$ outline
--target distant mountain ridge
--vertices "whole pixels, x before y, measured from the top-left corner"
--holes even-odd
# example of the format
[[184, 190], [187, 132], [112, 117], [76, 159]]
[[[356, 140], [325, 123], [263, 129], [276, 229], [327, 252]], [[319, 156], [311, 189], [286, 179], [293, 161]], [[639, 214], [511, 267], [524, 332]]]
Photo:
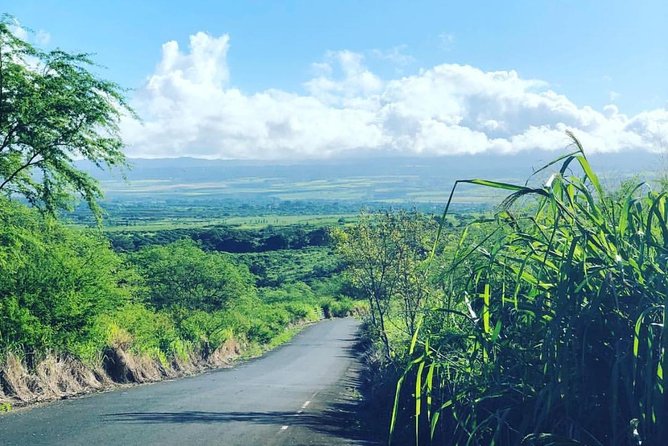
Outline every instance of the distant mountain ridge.
[[[168, 177], [186, 177], [191, 172], [199, 174], [205, 172], [215, 178], [264, 173], [278, 173], [286, 175], [317, 177], [321, 174], [338, 176], [342, 174], [366, 175], [415, 174], [414, 169], [425, 170], [432, 173], [445, 173], [449, 176], [460, 173], [477, 176], [493, 174], [504, 176], [511, 174], [531, 173], [532, 169], [539, 167], [568, 152], [555, 152], [539, 151], [531, 153], [525, 152], [513, 154], [471, 154], [434, 157], [396, 156], [350, 158], [315, 160], [281, 160], [273, 161], [251, 160], [226, 160], [185, 157], [171, 158], [128, 158], [131, 168], [128, 178], [132, 180], [155, 179], [164, 179]], [[587, 155], [596, 168], [607, 172], [619, 170], [624, 172], [654, 170], [658, 167], [668, 168], [668, 158], [659, 154], [647, 152], [632, 151], [626, 152]], [[102, 180], [120, 178], [117, 174], [101, 171], [89, 162], [79, 161], [78, 165]], [[221, 172], [221, 168], [227, 169]]]
[[[126, 199], [142, 197], [187, 197], [191, 199], [205, 199], [230, 197], [252, 199], [258, 197], [286, 200], [337, 200], [404, 202], [441, 202], [456, 179], [477, 178], [523, 182], [536, 170], [566, 152], [537, 151], [514, 154], [495, 154], [455, 155], [438, 157], [392, 156], [293, 161], [218, 160], [191, 158], [129, 159], [132, 168], [127, 173], [127, 181], [123, 180], [119, 172], [101, 171], [90, 163], [78, 162], [79, 166], [100, 180], [110, 199]], [[588, 157], [595, 170], [612, 185], [636, 175], [640, 180], [651, 180], [668, 170], [668, 163], [663, 155], [637, 151], [603, 154], [593, 154]]]

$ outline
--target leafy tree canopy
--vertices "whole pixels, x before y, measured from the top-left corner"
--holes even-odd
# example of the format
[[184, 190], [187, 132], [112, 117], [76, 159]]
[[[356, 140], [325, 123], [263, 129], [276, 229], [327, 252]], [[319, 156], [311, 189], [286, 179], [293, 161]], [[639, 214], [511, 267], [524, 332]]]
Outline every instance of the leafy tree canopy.
[[224, 308], [237, 298], [253, 292], [253, 278], [246, 265], [235, 265], [229, 257], [222, 253], [206, 253], [192, 240], [185, 239], [165, 246], [151, 246], [133, 254], [129, 257], [145, 280], [147, 299], [157, 309], [170, 308], [200, 309], [210, 311]]
[[89, 55], [68, 53], [58, 49], [46, 52], [19, 38], [13, 33], [9, 16], [2, 16], [0, 20], [0, 193], [14, 197], [21, 197], [47, 213], [53, 214], [57, 209], [68, 207], [75, 196], [83, 197], [98, 218], [100, 213], [97, 200], [103, 195], [95, 179], [77, 167], [73, 161], [84, 158], [99, 167], [125, 167], [125, 162], [118, 124], [123, 113], [135, 116], [125, 100], [123, 90], [115, 83], [100, 79], [90, 71], [95, 66]]

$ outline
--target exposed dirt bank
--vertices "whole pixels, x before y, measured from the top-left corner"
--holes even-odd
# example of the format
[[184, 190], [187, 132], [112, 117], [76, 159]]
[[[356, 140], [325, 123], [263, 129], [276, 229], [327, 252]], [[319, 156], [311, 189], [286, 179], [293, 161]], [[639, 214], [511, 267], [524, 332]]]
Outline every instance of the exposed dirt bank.
[[9, 402], [14, 408], [37, 403], [72, 397], [93, 392], [107, 390], [118, 387], [153, 382], [196, 374], [214, 368], [229, 367], [244, 351], [245, 345], [231, 338], [217, 349], [209, 353], [190, 354], [187, 358], [173, 358], [168, 364], [147, 356], [137, 355], [118, 347], [108, 347], [96, 365], [85, 364], [77, 359], [65, 356], [49, 355], [30, 370], [16, 355], [8, 354], [0, 370], [0, 404]]

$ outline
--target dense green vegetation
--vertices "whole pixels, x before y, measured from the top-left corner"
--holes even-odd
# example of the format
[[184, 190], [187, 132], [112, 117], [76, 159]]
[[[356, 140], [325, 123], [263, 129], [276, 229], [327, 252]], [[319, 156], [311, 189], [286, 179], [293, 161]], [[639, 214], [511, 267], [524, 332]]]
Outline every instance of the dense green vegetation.
[[320, 318], [322, 300], [308, 285], [293, 281], [272, 289], [256, 289], [255, 278], [244, 263], [238, 262], [228, 254], [203, 251], [195, 242], [186, 239], [162, 246], [149, 246], [129, 254], [115, 253], [100, 232], [67, 227], [19, 204], [2, 199], [1, 247], [0, 306], [0, 351], [17, 353], [32, 362], [51, 350], [95, 361], [107, 346], [118, 346], [164, 359], [189, 352], [213, 351], [229, 338], [259, 344], [268, 343], [293, 322]]
[[168, 244], [185, 238], [189, 238], [197, 242], [207, 251], [218, 251], [239, 253], [273, 251], [287, 249], [299, 249], [314, 246], [325, 246], [329, 244], [328, 231], [326, 227], [319, 227], [299, 225], [269, 226], [258, 229], [243, 229], [227, 226], [214, 226], [210, 227], [143, 231], [107, 231], [107, 235], [116, 251], [136, 251], [144, 246]]
[[[668, 439], [666, 424], [668, 409], [664, 371], [668, 365], [666, 321], [666, 264], [668, 240], [668, 195], [643, 184], [626, 184], [612, 193], [605, 191], [576, 140], [577, 151], [545, 167], [537, 177], [554, 172], [543, 184], [534, 187], [481, 180], [465, 180], [470, 184], [505, 190], [510, 194], [496, 214], [455, 231], [441, 227], [439, 240], [432, 254], [419, 256], [416, 266], [392, 261], [379, 270], [392, 272], [388, 277], [429, 269], [429, 279], [422, 289], [429, 294], [421, 305], [415, 331], [387, 329], [388, 323], [398, 325], [407, 315], [401, 306], [401, 293], [383, 294], [377, 300], [389, 299], [385, 328], [378, 320], [370, 322], [381, 351], [390, 350], [384, 363], [387, 377], [398, 382], [392, 419], [393, 438], [399, 443], [482, 445], [500, 444], [567, 445], [614, 445], [665, 444]], [[402, 218], [382, 216], [371, 227], [375, 250], [398, 250], [406, 235], [387, 244], [387, 226]], [[359, 264], [350, 262], [352, 272], [375, 284], [379, 276], [372, 269], [359, 270]], [[369, 230], [366, 222], [349, 234]], [[350, 248], [344, 239], [343, 250]]]
[[87, 232], [68, 229], [49, 218], [45, 218], [19, 204], [2, 199], [0, 203], [1, 214], [0, 237], [3, 243], [0, 247], [0, 296], [0, 343], [2, 349], [19, 349], [28, 355], [49, 349], [55, 349], [79, 353], [93, 335], [93, 321], [102, 314], [115, 311], [130, 300], [129, 283], [134, 280], [130, 271], [123, 265], [123, 261], [109, 249], [107, 242], [100, 237]]
[[334, 294], [345, 285], [337, 277], [342, 269], [341, 261], [332, 251], [330, 247], [311, 247], [295, 250], [282, 250], [266, 252], [236, 254], [236, 258], [241, 262], [247, 265], [252, 273], [257, 277], [257, 287], [278, 287], [286, 283], [303, 282], [313, 287], [321, 287], [328, 283], [338, 282], [338, 288], [324, 294]]

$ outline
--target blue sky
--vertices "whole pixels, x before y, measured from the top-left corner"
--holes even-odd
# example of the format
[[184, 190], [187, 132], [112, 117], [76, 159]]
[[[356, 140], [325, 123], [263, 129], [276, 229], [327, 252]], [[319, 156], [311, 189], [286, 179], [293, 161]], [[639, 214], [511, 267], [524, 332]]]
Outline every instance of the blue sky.
[[[103, 75], [140, 92], [161, 61], [161, 47], [165, 42], [176, 41], [182, 54], [188, 54], [189, 36], [202, 32], [215, 39], [227, 34], [226, 50], [219, 54], [226, 73], [220, 93], [238, 90], [249, 99], [256, 94], [274, 90], [318, 99], [332, 109], [350, 108], [348, 87], [328, 87], [327, 93], [337, 92], [337, 99], [314, 92], [312, 80], [323, 76], [340, 83], [346, 67], [338, 56], [343, 51], [360, 56], [357, 72], [367, 71], [382, 81], [382, 86], [354, 93], [362, 99], [387, 95], [392, 81], [418, 75], [439, 66], [470, 66], [484, 73], [515, 72], [522, 80], [540, 80], [545, 84], [542, 88], [564, 96], [580, 111], [590, 107], [604, 114], [603, 107], [612, 103], [629, 119], [624, 129], [633, 127], [632, 117], [647, 111], [665, 111], [668, 104], [668, 1], [480, 1], [458, 2], [432, 1], [207, 1], [127, 1], [101, 2], [29, 0], [6, 2], [0, 9], [15, 16], [22, 25], [49, 34], [47, 46], [96, 53], [96, 60], [108, 67]], [[370, 139], [345, 144], [367, 148], [382, 145], [400, 146], [396, 139]], [[451, 126], [467, 120], [458, 107], [452, 120], [437, 118], [440, 112], [432, 110], [428, 117]], [[538, 123], [526, 121], [523, 129], [501, 135], [486, 133], [488, 138], [520, 136]], [[154, 120], [155, 104], [139, 103], [138, 108], [147, 112], [149, 124]], [[507, 115], [486, 119], [514, 128]], [[216, 135], [215, 131], [191, 147], [209, 145]], [[320, 143], [322, 152], [330, 153], [335, 141]], [[665, 129], [662, 115], [658, 121], [641, 125]], [[178, 153], [166, 143], [156, 153]], [[309, 142], [301, 138], [284, 141], [284, 145]], [[559, 122], [540, 121], [540, 126], [558, 127]], [[293, 130], [300, 126], [299, 116], [288, 124]], [[483, 130], [470, 124], [462, 127], [478, 133]], [[224, 156], [244, 156], [241, 151], [220, 154]], [[272, 156], [279, 156], [280, 148], [270, 149]], [[441, 79], [453, 79], [452, 69]], [[258, 145], [258, 138], [250, 140], [247, 145]], [[174, 90], [163, 85], [163, 92]], [[498, 146], [487, 142], [486, 148]]]

